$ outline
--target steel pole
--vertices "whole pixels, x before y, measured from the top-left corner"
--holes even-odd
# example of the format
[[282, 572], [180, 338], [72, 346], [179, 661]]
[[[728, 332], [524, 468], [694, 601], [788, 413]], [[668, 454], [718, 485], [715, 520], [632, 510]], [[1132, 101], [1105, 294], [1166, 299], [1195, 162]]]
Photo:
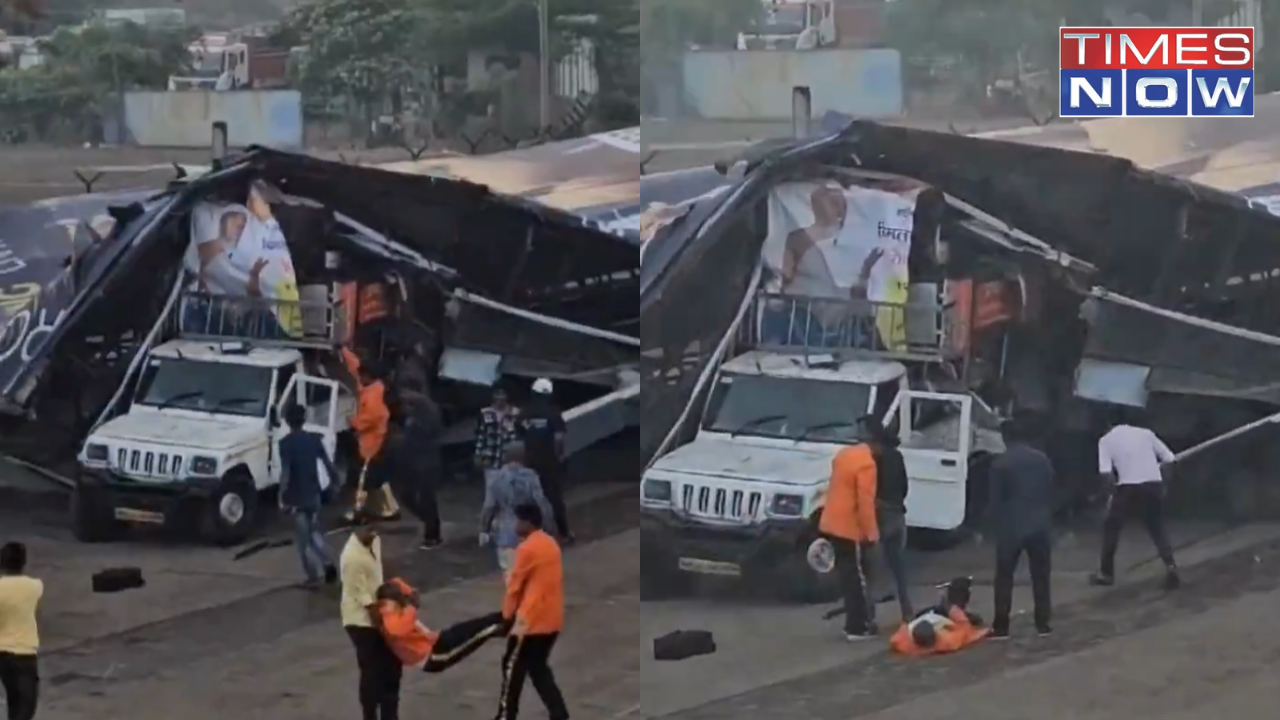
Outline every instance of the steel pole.
[[549, 0], [538, 0], [539, 26], [539, 35], [540, 113], [540, 130], [546, 130], [551, 124], [550, 65], [549, 26]]

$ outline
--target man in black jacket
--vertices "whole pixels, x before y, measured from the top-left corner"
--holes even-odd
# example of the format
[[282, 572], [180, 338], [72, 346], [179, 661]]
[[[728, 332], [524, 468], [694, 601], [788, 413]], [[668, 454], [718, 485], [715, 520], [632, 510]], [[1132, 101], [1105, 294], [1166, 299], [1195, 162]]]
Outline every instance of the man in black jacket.
[[990, 491], [989, 510], [996, 542], [995, 611], [992, 626], [992, 638], [1008, 638], [1014, 576], [1022, 554], [1027, 555], [1033, 591], [1035, 624], [1039, 635], [1044, 636], [1051, 634], [1050, 583], [1054, 497], [1054, 468], [1046, 455], [1030, 445], [1021, 426], [1012, 420], [1003, 423], [1001, 429], [1007, 450], [990, 464], [989, 476]]
[[527, 465], [538, 474], [543, 491], [553, 510], [555, 526], [564, 544], [573, 544], [575, 536], [570, 532], [564, 495], [566, 423], [562, 414], [552, 399], [553, 382], [545, 377], [535, 381], [532, 386], [533, 395], [527, 406], [521, 409], [517, 419], [518, 433], [525, 446]]
[[424, 550], [434, 549], [442, 544], [441, 523], [437, 499], [438, 486], [443, 480], [444, 472], [441, 448], [441, 438], [444, 428], [440, 410], [429, 394], [424, 384], [410, 382], [400, 390], [399, 396], [404, 417], [404, 428], [399, 457], [406, 488], [412, 499], [412, 510], [423, 524], [423, 534], [420, 548]]
[[907, 534], [905, 500], [908, 492], [909, 482], [902, 455], [898, 448], [899, 439], [885, 429], [879, 419], [873, 416], [866, 416], [861, 419], [861, 424], [876, 463], [877, 484], [876, 489], [876, 511], [880, 537], [879, 545], [886, 565], [895, 582], [895, 591], [904, 623], [912, 621], [914, 614], [907, 578], [905, 555]]

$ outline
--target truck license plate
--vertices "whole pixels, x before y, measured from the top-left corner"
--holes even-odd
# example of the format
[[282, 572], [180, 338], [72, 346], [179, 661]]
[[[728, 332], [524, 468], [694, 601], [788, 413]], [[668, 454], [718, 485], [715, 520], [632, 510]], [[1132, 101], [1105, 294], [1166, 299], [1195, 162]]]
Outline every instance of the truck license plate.
[[735, 563], [722, 562], [690, 558], [680, 558], [678, 567], [681, 571], [707, 575], [713, 575], [731, 577], [740, 577], [742, 573], [739, 565]]
[[134, 523], [149, 524], [164, 524], [165, 520], [163, 513], [126, 508], [116, 508], [114, 511], [114, 516], [118, 521]]

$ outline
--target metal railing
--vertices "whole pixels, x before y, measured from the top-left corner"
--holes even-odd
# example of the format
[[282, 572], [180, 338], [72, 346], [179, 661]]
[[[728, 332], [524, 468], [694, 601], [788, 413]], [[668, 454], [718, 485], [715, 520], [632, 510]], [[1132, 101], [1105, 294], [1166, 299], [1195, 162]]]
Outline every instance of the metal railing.
[[821, 352], [872, 355], [921, 360], [941, 360], [947, 352], [950, 320], [944, 304], [927, 302], [885, 303], [867, 300], [806, 297], [760, 291], [754, 299], [746, 321], [739, 329], [738, 341], [746, 346], [770, 351]]
[[349, 324], [345, 320], [347, 310], [340, 302], [308, 300], [292, 301], [258, 297], [219, 295], [185, 290], [171, 319], [172, 334], [185, 339], [229, 341], [234, 340], [250, 341], [255, 344], [290, 347], [331, 347], [346, 343]]

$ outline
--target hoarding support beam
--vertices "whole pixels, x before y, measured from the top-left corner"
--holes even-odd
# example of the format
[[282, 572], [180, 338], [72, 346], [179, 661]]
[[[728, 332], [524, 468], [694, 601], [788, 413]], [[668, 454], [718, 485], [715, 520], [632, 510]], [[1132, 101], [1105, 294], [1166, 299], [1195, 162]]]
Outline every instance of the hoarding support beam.
[[808, 137], [812, 123], [812, 100], [810, 88], [803, 86], [795, 86], [792, 91], [792, 129], [793, 137], [797, 139], [804, 139]]
[[220, 163], [228, 156], [228, 127], [226, 122], [220, 121], [212, 123], [211, 152], [212, 160], [214, 164]]
[[1176, 297], [1179, 289], [1176, 285], [1182, 274], [1180, 270], [1186, 257], [1188, 248], [1191, 241], [1188, 235], [1188, 222], [1191, 203], [1183, 203], [1179, 209], [1175, 221], [1174, 244], [1161, 266], [1157, 277], [1151, 288], [1148, 299], [1156, 304], [1164, 304]]

